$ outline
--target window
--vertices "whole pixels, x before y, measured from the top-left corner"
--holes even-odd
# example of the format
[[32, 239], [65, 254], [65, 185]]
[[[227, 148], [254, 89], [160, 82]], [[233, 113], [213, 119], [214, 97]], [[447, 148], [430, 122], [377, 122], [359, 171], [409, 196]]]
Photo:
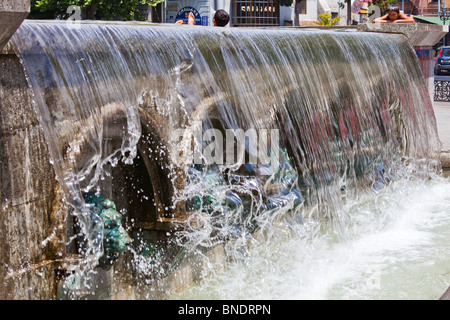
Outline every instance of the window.
[[233, 26], [240, 27], [265, 26], [279, 26], [279, 0], [268, 0], [264, 1], [250, 0], [233, 0]]
[[450, 49], [443, 49], [442, 52], [441, 56], [444, 57], [450, 57]]

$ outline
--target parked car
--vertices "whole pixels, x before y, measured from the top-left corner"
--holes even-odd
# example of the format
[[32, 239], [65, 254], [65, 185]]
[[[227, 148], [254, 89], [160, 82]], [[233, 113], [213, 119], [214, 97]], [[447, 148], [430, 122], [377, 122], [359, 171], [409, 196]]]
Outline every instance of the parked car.
[[444, 71], [445, 73], [450, 72], [450, 46], [445, 46], [438, 49], [436, 59], [435, 65], [434, 72], [437, 75], [441, 75]]

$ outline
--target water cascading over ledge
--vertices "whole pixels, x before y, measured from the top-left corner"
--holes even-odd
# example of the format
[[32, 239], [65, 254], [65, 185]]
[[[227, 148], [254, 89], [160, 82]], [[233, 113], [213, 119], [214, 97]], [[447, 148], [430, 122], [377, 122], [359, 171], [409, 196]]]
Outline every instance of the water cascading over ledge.
[[[104, 269], [114, 268], [121, 275], [113, 281], [142, 287], [172, 272], [186, 254], [199, 248], [210, 248], [225, 243], [234, 243], [227, 250], [238, 250], [257, 230], [270, 241], [273, 223], [281, 221], [289, 229], [307, 219], [340, 222], [334, 214], [346, 197], [356, 198], [359, 192], [376, 191], [389, 181], [400, 177], [405, 162], [434, 159], [439, 148], [433, 109], [414, 51], [402, 35], [370, 34], [351, 31], [320, 31], [232, 29], [122, 24], [82, 24], [78, 29], [64, 23], [26, 21], [13, 37], [13, 48], [21, 58], [32, 94], [33, 103], [47, 146], [53, 168], [63, 194], [67, 215], [64, 221], [66, 251], [59, 253], [59, 260], [75, 256], [77, 262], [63, 262], [66, 273], [60, 276], [66, 282], [65, 293], [72, 298], [93, 294], [100, 297], [95, 281], [82, 290], [66, 281], [83, 281], [97, 276], [93, 270], [102, 259], [109, 244], [104, 241], [108, 230], [102, 210], [114, 209], [122, 214], [121, 224], [130, 239], [128, 247], [118, 256], [107, 257]], [[192, 164], [196, 148], [207, 150], [213, 139], [204, 135], [211, 127], [226, 136], [226, 130], [233, 129], [237, 137], [236, 147], [243, 137], [237, 132], [277, 133], [280, 165], [276, 168], [259, 163]], [[247, 163], [257, 152], [249, 143], [245, 151]], [[199, 129], [204, 141], [196, 140]], [[186, 139], [177, 140], [181, 131]]]

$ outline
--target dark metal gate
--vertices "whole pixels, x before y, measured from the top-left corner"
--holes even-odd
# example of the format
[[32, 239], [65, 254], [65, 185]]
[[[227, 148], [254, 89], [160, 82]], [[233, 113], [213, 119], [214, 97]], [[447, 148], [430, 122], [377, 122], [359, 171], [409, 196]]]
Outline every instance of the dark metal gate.
[[233, 0], [233, 26], [238, 27], [249, 27], [272, 26], [279, 26], [279, 0], [268, 0], [264, 1], [250, 0]]

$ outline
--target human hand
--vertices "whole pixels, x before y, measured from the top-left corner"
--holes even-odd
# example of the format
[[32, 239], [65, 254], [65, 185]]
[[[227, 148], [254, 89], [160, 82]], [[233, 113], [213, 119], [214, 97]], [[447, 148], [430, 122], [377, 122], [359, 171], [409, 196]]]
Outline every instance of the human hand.
[[175, 22], [177, 23], [175, 24], [183, 24], [183, 20], [179, 20]]

